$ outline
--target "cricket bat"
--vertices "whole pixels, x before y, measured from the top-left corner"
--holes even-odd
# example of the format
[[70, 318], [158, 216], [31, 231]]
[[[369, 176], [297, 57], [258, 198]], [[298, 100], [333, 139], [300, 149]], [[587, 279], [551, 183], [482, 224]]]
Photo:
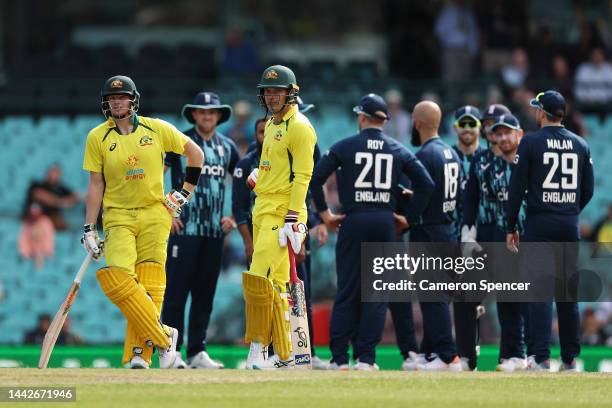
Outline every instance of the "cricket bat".
[[80, 288], [80, 284], [84, 274], [88, 267], [91, 261], [91, 254], [88, 253], [76, 275], [67, 295], [52, 321], [46, 333], [42, 344], [40, 357], [38, 367], [42, 369], [47, 367], [52, 351], [63, 326], [72, 305]]
[[309, 331], [304, 286], [303, 282], [298, 278], [296, 269], [295, 256], [291, 244], [287, 244], [290, 263], [289, 301], [291, 336], [292, 346], [294, 357], [294, 364], [296, 369], [312, 369], [311, 360], [311, 353]]

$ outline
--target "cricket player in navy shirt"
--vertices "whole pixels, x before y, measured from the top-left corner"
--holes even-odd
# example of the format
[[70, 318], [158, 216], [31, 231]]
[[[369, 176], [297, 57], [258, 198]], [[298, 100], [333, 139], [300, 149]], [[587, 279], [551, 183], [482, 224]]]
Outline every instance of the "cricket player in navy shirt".
[[[341, 221], [336, 249], [337, 281], [338, 288], [334, 303], [330, 325], [330, 346], [332, 354], [330, 369], [349, 370], [349, 357], [348, 353], [349, 341], [353, 342], [353, 353], [356, 359], [355, 370], [376, 370], [375, 349], [381, 338], [388, 303], [376, 302], [361, 302], [361, 286], [360, 255], [362, 242], [394, 242], [396, 238], [395, 190], [400, 174], [404, 173], [412, 180], [413, 196], [410, 202], [407, 220], [412, 223], [418, 220], [428, 201], [434, 187], [433, 181], [419, 160], [403, 146], [381, 131], [389, 116], [385, 102], [379, 95], [369, 94], [364, 96], [353, 110], [358, 116], [359, 134], [349, 137], [333, 145], [316, 166], [311, 183], [311, 189], [316, 208], [326, 225], [336, 231]], [[334, 171], [337, 176], [338, 189], [343, 215], [334, 214], [329, 211], [321, 187]]]
[[[236, 226], [232, 218], [223, 216], [226, 180], [226, 175], [231, 175], [239, 159], [239, 153], [233, 141], [216, 131], [217, 126], [230, 118], [231, 106], [221, 104], [219, 97], [213, 92], [200, 92], [196, 96], [193, 104], [187, 104], [183, 107], [182, 114], [194, 127], [185, 131], [186, 135], [203, 149], [206, 161], [190, 207], [181, 213], [181, 217], [174, 220], [168, 245], [166, 294], [162, 310], [162, 320], [177, 328], [179, 332], [178, 350], [182, 343], [184, 332], [184, 316], [187, 297], [191, 293], [191, 303], [189, 315], [187, 358], [187, 362], [191, 368], [205, 368], [218, 369], [224, 366], [211, 359], [206, 350], [206, 335], [212, 309], [214, 297], [221, 266], [224, 236]], [[173, 154], [167, 154], [164, 162], [171, 172], [172, 186], [180, 185], [184, 178], [180, 156]], [[177, 357], [175, 368], [184, 368], [185, 364], [181, 358]]]
[[[541, 129], [525, 136], [519, 146], [510, 182], [507, 207], [508, 224], [506, 242], [508, 249], [514, 252], [519, 252], [519, 236], [517, 224], [521, 203], [526, 196], [527, 205], [524, 242], [555, 242], [576, 243], [579, 238], [578, 222], [579, 214], [592, 198], [594, 187], [593, 167], [588, 146], [584, 140], [566, 129], [561, 123], [565, 116], [566, 106], [564, 97], [556, 91], [547, 91], [537, 95], [530, 103], [536, 110], [536, 121]], [[528, 370], [540, 371], [549, 369], [550, 348], [552, 324], [552, 301], [529, 303], [529, 332], [527, 340]], [[560, 370], [576, 371], [576, 357], [580, 354], [578, 306], [576, 302], [556, 301], [556, 308], [558, 317], [562, 364]], [[536, 256], [527, 256], [529, 251], [521, 257], [521, 267], [531, 272], [525, 276], [534, 276], [547, 271], [556, 271], [571, 264], [575, 266], [577, 251], [566, 245], [551, 247], [547, 254], [541, 247]], [[559, 259], [565, 259], [565, 264], [559, 263]], [[568, 260], [568, 251], [573, 258]]]
[[[460, 198], [460, 186], [461, 182], [460, 159], [454, 150], [440, 139], [438, 132], [442, 115], [440, 108], [436, 103], [429, 101], [421, 101], [415, 107], [412, 114], [413, 120], [412, 145], [421, 147], [416, 155], [432, 177], [436, 187], [424, 211], [420, 221], [410, 230], [410, 242], [457, 243], [456, 210], [457, 202]], [[452, 327], [448, 303], [443, 301], [433, 302], [421, 302], [424, 336], [421, 350], [429, 359], [418, 365], [418, 370], [427, 371], [462, 371], [461, 364], [452, 335]]]

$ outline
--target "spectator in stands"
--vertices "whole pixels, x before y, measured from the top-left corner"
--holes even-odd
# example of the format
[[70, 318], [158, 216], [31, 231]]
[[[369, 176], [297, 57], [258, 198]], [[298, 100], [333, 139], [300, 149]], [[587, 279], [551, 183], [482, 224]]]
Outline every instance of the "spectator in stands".
[[590, 345], [605, 345], [611, 348], [612, 344], [612, 302], [600, 302], [596, 307], [596, 309], [588, 308], [584, 311], [583, 315], [581, 333], [582, 331], [582, 343]]
[[[239, 146], [248, 146], [254, 139], [253, 125], [250, 120], [251, 116], [251, 107], [250, 103], [244, 100], [239, 100], [233, 104], [233, 116], [229, 125], [229, 129], [224, 133]], [[240, 151], [241, 155], [245, 155], [246, 151]]]
[[19, 235], [18, 244], [18, 248], [20, 256], [25, 259], [34, 259], [37, 269], [42, 269], [45, 258], [50, 258], [54, 256], [55, 242], [55, 228], [50, 218], [43, 213], [41, 208], [38, 204], [33, 203], [26, 215]]
[[480, 37], [479, 30], [476, 18], [472, 10], [466, 5], [464, 0], [454, 0], [444, 6], [437, 18], [435, 23], [434, 32], [441, 46], [442, 70], [442, 77], [447, 82], [459, 81], [469, 79], [472, 75], [474, 60], [478, 53], [480, 48]]
[[258, 59], [256, 47], [253, 43], [244, 41], [243, 33], [240, 28], [234, 27], [227, 32], [223, 57], [222, 74], [232, 74], [236, 75], [253, 74], [258, 71]]
[[65, 321], [60, 332], [58, 339], [57, 344], [68, 345], [79, 345], [84, 343], [83, 339], [78, 335], [74, 333], [71, 329], [71, 321], [69, 316]]
[[[23, 344], [42, 344], [45, 335], [48, 329], [51, 322], [51, 316], [47, 314], [40, 314], [38, 317], [37, 326], [33, 330], [26, 332]], [[59, 337], [58, 340], [59, 343]]]
[[527, 52], [522, 48], [518, 48], [513, 51], [511, 63], [503, 67], [502, 66], [501, 74], [502, 82], [507, 89], [511, 90], [525, 85], [530, 73], [529, 68], [529, 64]]
[[530, 56], [531, 66], [533, 67], [532, 74], [535, 78], [547, 78], [551, 76], [552, 72], [551, 62], [554, 56], [558, 54], [558, 45], [554, 42], [552, 33], [549, 27], [541, 26], [534, 37], [530, 38], [529, 43], [530, 46], [528, 51]]
[[581, 113], [577, 111], [574, 107], [574, 100], [570, 97], [566, 97], [566, 115], [563, 121], [563, 125], [569, 130], [583, 137], [588, 136], [588, 130], [584, 123], [583, 118]]
[[611, 111], [612, 99], [612, 64], [606, 61], [606, 57], [603, 48], [594, 48], [591, 53], [591, 57], [589, 61], [583, 63], [578, 66], [575, 77], [575, 96], [582, 112], [597, 113], [603, 117], [606, 113]]
[[45, 180], [32, 182], [29, 189], [24, 210], [24, 219], [33, 203], [40, 205], [42, 212], [50, 218], [56, 230], [61, 231], [66, 230], [68, 226], [61, 213], [62, 209], [70, 208], [80, 201], [79, 195], [61, 183], [62, 171], [59, 164], [53, 164], [47, 171]]
[[403, 99], [403, 95], [398, 89], [391, 89], [385, 93], [385, 99], [387, 103], [390, 118], [386, 123], [384, 127], [384, 132], [392, 137], [406, 147], [410, 139], [411, 120], [410, 114], [402, 107]]
[[552, 59], [552, 77], [550, 85], [547, 88], [556, 90], [567, 98], [573, 94], [573, 81], [569, 64], [566, 58], [562, 55], [558, 54]]
[[535, 97], [535, 93], [532, 91], [524, 87], [518, 87], [512, 93], [512, 108], [511, 110], [518, 119], [525, 133], [535, 131], [538, 127], [535, 120], [533, 109], [529, 104], [529, 101]]

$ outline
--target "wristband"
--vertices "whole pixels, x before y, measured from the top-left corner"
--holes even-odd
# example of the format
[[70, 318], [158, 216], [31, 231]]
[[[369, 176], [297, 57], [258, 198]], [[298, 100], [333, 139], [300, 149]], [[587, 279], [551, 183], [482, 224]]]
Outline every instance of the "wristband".
[[85, 224], [84, 227], [84, 231], [85, 233], [95, 231], [97, 230], [96, 225], [92, 223], [93, 224]]
[[186, 168], [185, 181], [187, 183], [197, 186], [199, 181], [200, 176], [202, 171], [202, 167], [187, 166]]
[[287, 214], [285, 217], [285, 223], [296, 223], [298, 220], [298, 215], [296, 214]]

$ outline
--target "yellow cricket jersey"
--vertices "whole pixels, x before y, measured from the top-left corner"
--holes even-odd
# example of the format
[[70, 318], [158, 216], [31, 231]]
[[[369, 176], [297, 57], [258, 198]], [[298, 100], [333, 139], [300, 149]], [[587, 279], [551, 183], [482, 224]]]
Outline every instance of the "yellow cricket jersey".
[[[313, 153], [317, 138], [313, 127], [307, 117], [298, 111], [298, 107], [294, 105], [285, 115], [281, 123], [276, 125], [271, 118], [266, 124], [258, 177], [255, 192], [257, 194], [256, 209], [258, 213], [277, 213], [289, 210], [304, 212], [306, 197], [314, 166]], [[279, 208], [279, 201], [283, 201]]]
[[131, 134], [121, 135], [112, 118], [92, 129], [88, 135], [82, 169], [92, 172], [102, 173], [106, 184], [103, 199], [103, 208], [139, 208], [148, 206], [163, 199], [164, 195], [163, 182], [164, 158], [166, 152], [183, 153], [185, 144], [190, 140], [172, 125], [162, 120], [133, 115], [134, 128]]

